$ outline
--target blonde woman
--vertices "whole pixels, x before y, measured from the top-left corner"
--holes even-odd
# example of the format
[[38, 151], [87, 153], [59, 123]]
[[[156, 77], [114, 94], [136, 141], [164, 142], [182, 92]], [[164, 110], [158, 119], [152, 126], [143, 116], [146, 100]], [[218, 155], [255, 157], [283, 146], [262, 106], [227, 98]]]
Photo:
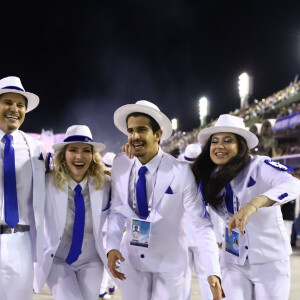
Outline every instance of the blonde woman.
[[68, 128], [64, 142], [53, 145], [55, 152], [55, 170], [46, 176], [45, 238], [44, 251], [44, 263], [42, 268], [36, 268], [34, 285], [36, 293], [40, 291], [46, 282], [56, 300], [98, 300], [99, 282], [101, 281], [106, 258], [102, 240], [102, 226], [105, 220], [109, 204], [110, 178], [105, 175], [99, 152], [105, 149], [105, 144], [94, 142], [89, 128], [84, 125], [74, 125]]

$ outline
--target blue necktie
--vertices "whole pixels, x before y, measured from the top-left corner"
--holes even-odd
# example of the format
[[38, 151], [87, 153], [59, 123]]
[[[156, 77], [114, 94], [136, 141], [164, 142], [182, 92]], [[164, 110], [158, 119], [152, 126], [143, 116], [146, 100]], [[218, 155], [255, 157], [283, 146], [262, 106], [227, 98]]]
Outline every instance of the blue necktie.
[[4, 137], [6, 141], [4, 149], [4, 201], [5, 217], [5, 221], [12, 229], [18, 224], [19, 220], [18, 209], [17, 194], [16, 185], [15, 164], [15, 160], [14, 149], [12, 145], [13, 135], [5, 135]]
[[71, 244], [70, 250], [66, 259], [67, 264], [71, 264], [76, 261], [81, 253], [81, 251], [83, 240], [84, 233], [85, 215], [85, 210], [84, 199], [81, 193], [82, 187], [78, 184], [75, 188], [75, 195], [74, 199], [75, 205], [75, 215], [73, 229], [72, 243]]
[[225, 187], [226, 193], [225, 197], [225, 201], [227, 209], [230, 213], [234, 214], [233, 199], [233, 193], [230, 183], [227, 183]]
[[148, 169], [144, 166], [140, 168], [138, 172], [139, 177], [136, 186], [136, 193], [137, 203], [139, 215], [141, 218], [146, 219], [148, 216], [148, 206], [146, 190], [146, 184], [145, 173], [146, 173]]

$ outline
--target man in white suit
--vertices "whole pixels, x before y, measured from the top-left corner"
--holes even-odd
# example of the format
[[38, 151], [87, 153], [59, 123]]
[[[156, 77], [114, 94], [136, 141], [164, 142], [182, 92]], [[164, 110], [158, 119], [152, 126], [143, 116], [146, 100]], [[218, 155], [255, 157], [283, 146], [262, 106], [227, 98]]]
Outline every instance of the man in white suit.
[[[187, 244], [184, 231], [183, 221], [184, 211], [188, 214], [195, 227], [197, 245], [202, 251], [204, 265], [210, 286], [215, 299], [221, 299], [220, 272], [218, 258], [218, 248], [211, 224], [193, 176], [188, 164], [178, 161], [173, 157], [163, 152], [159, 146], [159, 142], [170, 137], [172, 133], [171, 122], [159, 109], [155, 104], [142, 99], [134, 104], [129, 104], [121, 107], [114, 113], [114, 122], [117, 128], [128, 135], [128, 142], [132, 150], [133, 159], [128, 158], [126, 154], [117, 155], [114, 161], [112, 171], [112, 199], [108, 225], [107, 242], [108, 264], [113, 276], [121, 280], [120, 286], [123, 299], [156, 300], [183, 299], [184, 279], [188, 261]], [[139, 239], [134, 238], [133, 233], [135, 226], [139, 226]], [[121, 242], [126, 223], [126, 233], [122, 243]], [[118, 272], [115, 264], [121, 260]]]
[[[26, 300], [32, 299], [33, 279], [33, 263], [42, 263], [43, 249], [43, 226], [45, 177], [44, 148], [40, 142], [30, 137], [19, 129], [24, 120], [26, 113], [34, 109], [39, 103], [39, 97], [34, 94], [25, 91], [18, 77], [11, 76], [0, 80], [0, 153], [1, 157], [0, 178], [0, 247], [0, 290], [1, 300], [21, 299]], [[7, 182], [13, 183], [8, 187]]]

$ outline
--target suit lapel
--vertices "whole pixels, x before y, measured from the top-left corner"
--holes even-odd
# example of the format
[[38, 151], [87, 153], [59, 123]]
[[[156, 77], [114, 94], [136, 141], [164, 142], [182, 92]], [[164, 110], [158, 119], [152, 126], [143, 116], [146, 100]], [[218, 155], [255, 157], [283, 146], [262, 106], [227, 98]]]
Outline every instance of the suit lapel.
[[99, 229], [100, 225], [102, 208], [103, 198], [103, 191], [102, 189], [98, 190], [95, 189], [94, 181], [89, 178], [88, 182], [90, 197], [92, 214], [93, 222], [93, 226], [94, 234], [95, 238], [97, 238], [99, 234]]
[[[245, 199], [248, 199], [245, 195], [253, 189], [253, 187], [248, 187], [250, 176], [253, 176], [252, 179], [256, 177], [252, 174], [254, 174], [254, 171], [257, 166], [257, 162], [252, 160], [248, 168], [242, 171], [244, 173], [242, 174], [240, 173], [238, 177], [234, 178], [232, 181], [233, 185], [232, 186], [235, 193], [239, 201], [239, 206], [240, 208], [244, 206], [245, 204]], [[239, 178], [244, 178], [246, 179], [242, 181], [241, 182]]]
[[36, 241], [36, 251], [37, 259], [38, 263], [42, 262], [43, 236], [44, 209], [45, 201], [45, 168], [44, 161], [39, 159], [41, 152], [38, 151], [43, 150], [35, 143], [23, 132], [19, 130], [20, 135], [24, 138], [26, 142], [28, 147], [31, 164], [32, 170], [32, 197], [35, 225], [37, 230]]
[[159, 203], [162, 198], [170, 185], [174, 177], [174, 175], [172, 171], [172, 167], [169, 163], [169, 157], [164, 154], [162, 158], [161, 162], [158, 168], [156, 181], [154, 189], [153, 198], [153, 208], [155, 208]]

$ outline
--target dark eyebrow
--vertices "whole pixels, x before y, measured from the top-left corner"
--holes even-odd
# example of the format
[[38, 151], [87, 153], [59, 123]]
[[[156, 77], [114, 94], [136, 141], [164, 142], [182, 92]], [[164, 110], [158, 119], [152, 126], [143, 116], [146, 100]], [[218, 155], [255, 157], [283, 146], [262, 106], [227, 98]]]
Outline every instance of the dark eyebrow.
[[[69, 148], [76, 149], [80, 149], [80, 147], [75, 146], [71, 144], [70, 144], [68, 148], [71, 149]], [[88, 145], [81, 148], [82, 149], [92, 149], [92, 147], [89, 147], [92, 145]]]
[[[147, 129], [150, 127], [146, 126], [139, 126], [135, 128], [138, 130], [145, 129]], [[128, 130], [126, 131], [132, 130], [134, 129], [130, 127], [126, 129]]]
[[233, 140], [236, 140], [234, 136], [227, 135], [223, 137], [221, 137], [215, 136], [211, 138], [213, 139], [224, 139], [222, 140], [229, 138]]

